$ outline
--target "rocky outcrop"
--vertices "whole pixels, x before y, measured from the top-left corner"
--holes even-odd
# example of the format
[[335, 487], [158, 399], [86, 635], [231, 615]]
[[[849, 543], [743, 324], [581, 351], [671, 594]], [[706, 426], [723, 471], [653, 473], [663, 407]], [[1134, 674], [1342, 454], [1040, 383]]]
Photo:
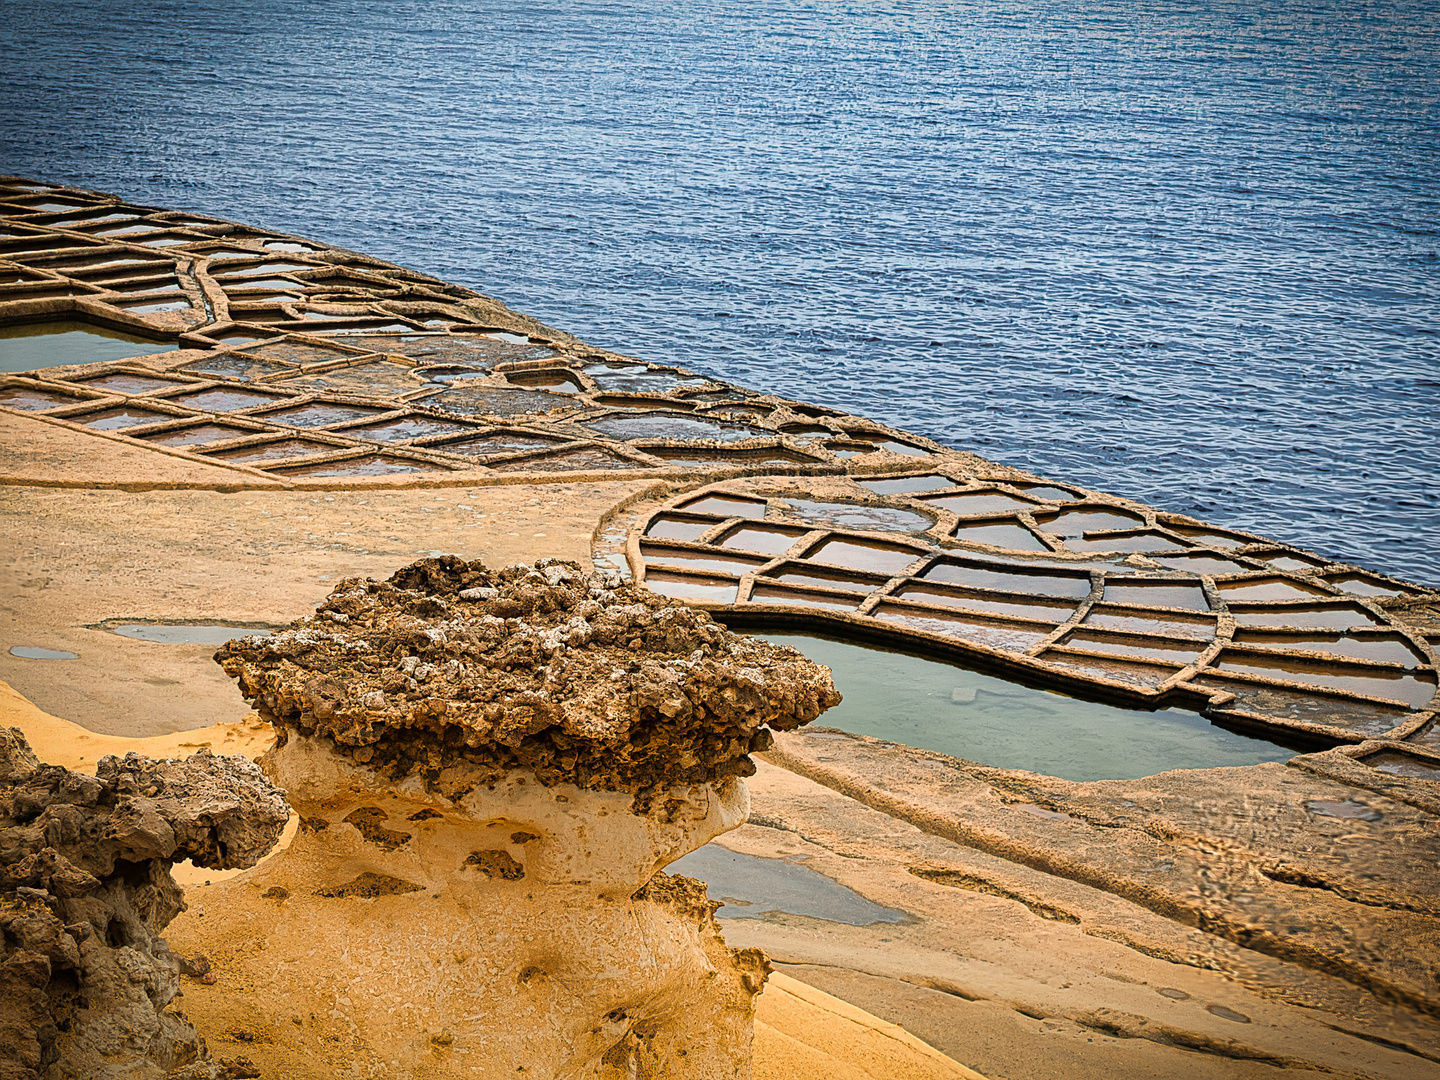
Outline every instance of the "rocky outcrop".
[[302, 816], [292, 847], [241, 880], [209, 890], [229, 916], [224, 931], [207, 925], [206, 946], [224, 979], [256, 988], [260, 1025], [301, 1027], [317, 1073], [344, 1063], [440, 1077], [748, 1077], [754, 1000], [768, 969], [762, 954], [726, 948], [702, 884], [662, 873], [663, 866], [745, 820], [751, 751], [770, 745], [768, 727], [793, 730], [839, 700], [827, 672], [791, 649], [733, 635], [701, 613], [558, 561], [489, 571], [479, 564], [447, 558], [417, 562], [383, 583], [348, 579], [312, 616], [269, 638], [230, 642], [216, 656], [280, 735], [263, 765]]
[[828, 672], [789, 648], [731, 634], [704, 613], [619, 582], [618, 575], [584, 575], [576, 564], [551, 561], [492, 572], [452, 556], [418, 562], [384, 582], [344, 580], [312, 617], [270, 637], [231, 641], [216, 657], [284, 741], [291, 732], [324, 738], [349, 757], [393, 778], [414, 776], [443, 793], [446, 771], [462, 760], [469, 776], [502, 776], [516, 769], [532, 770], [543, 785], [565, 782], [590, 790], [629, 791], [645, 803], [659, 784], [706, 783], [754, 773], [748, 754], [770, 747], [768, 727], [791, 731], [839, 701]]
[[284, 798], [247, 758], [214, 756], [204, 749], [186, 760], [154, 761], [134, 754], [100, 759], [94, 777], [37, 762], [19, 729], [0, 729], [0, 920], [4, 950], [0, 970], [0, 1079], [9, 1080], [121, 1077], [145, 1080], [175, 1072], [188, 1078], [249, 1075], [243, 1063], [210, 1063], [203, 1041], [183, 1015], [169, 1007], [178, 992], [177, 963], [158, 934], [186, 906], [169, 868], [184, 858], [212, 868], [252, 866], [275, 844], [289, 816]]

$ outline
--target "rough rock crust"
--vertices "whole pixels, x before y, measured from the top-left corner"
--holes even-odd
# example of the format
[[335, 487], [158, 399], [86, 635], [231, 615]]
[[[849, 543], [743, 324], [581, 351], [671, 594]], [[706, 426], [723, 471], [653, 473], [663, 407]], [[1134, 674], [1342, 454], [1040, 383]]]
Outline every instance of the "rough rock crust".
[[100, 759], [94, 777], [37, 762], [19, 728], [0, 729], [0, 927], [4, 937], [0, 962], [0, 1080], [50, 1080], [113, 1076], [149, 1080], [172, 1073], [187, 1078], [256, 1075], [242, 1062], [211, 1062], [202, 1039], [182, 1014], [168, 1008], [178, 991], [177, 962], [158, 933], [186, 906], [169, 868], [183, 858], [211, 868], [252, 866], [275, 844], [289, 816], [283, 793], [268, 783], [255, 765], [243, 757], [218, 757], [203, 749], [186, 760], [154, 761], [134, 754]]
[[420, 560], [383, 583], [355, 578], [342, 581], [314, 614], [269, 637], [228, 642], [215, 657], [284, 741], [290, 731], [327, 738], [355, 759], [396, 779], [417, 774], [433, 785], [447, 766], [461, 759], [500, 775], [527, 768], [543, 783], [633, 793], [640, 807], [663, 784], [712, 782], [755, 772], [748, 753], [770, 747], [770, 729], [793, 730], [840, 701], [828, 671], [788, 647], [731, 634], [703, 612], [621, 583], [614, 573], [585, 574], [577, 563], [548, 560], [491, 571], [478, 563], [449, 556]]

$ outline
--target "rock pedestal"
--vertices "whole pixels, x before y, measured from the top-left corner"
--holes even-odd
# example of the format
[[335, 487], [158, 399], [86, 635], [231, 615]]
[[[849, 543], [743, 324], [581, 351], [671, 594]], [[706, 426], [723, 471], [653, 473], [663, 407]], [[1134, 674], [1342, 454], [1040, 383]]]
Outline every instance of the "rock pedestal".
[[220, 975], [252, 988], [275, 1022], [314, 1026], [319, 1052], [418, 1077], [748, 1077], [754, 1001], [768, 969], [762, 953], [725, 946], [702, 883], [664, 874], [661, 867], [745, 820], [750, 751], [769, 745], [767, 726], [793, 730], [838, 700], [827, 671], [787, 648], [732, 635], [704, 615], [561, 562], [491, 571], [456, 558], [418, 562], [385, 583], [344, 581], [313, 617], [269, 638], [231, 642], [216, 656], [281, 736], [263, 765], [302, 816], [292, 847], [228, 888], [249, 909], [259, 896], [273, 914], [252, 919], [254, 944], [236, 942]]

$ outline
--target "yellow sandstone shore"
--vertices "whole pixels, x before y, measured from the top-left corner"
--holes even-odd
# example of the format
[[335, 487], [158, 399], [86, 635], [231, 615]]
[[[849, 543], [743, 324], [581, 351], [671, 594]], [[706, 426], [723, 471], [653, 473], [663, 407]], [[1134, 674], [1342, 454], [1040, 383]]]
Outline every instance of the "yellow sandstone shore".
[[[756, 1005], [755, 1080], [784, 1080], [820, 1069], [834, 1080], [971, 1080], [980, 1076], [901, 1029], [837, 998], [778, 972], [772, 973]], [[60, 765], [77, 772], [92, 773], [99, 757], [133, 752], [154, 758], [186, 756], [202, 746], [218, 753], [258, 757], [273, 744], [273, 729], [252, 719], [167, 735], [138, 738], [99, 734], [41, 710], [7, 684], [0, 681], [0, 727], [19, 727], [42, 762]], [[218, 982], [214, 987], [193, 982], [184, 996], [183, 1009], [203, 1031], [237, 1031], [253, 1013], [253, 1005]], [[330, 1080], [332, 1072], [296, 1070], [295, 1047], [287, 1046], [280, 1027], [274, 1040], [244, 1047], [251, 1058], [270, 1075], [305, 1080]], [[183, 865], [176, 867], [176, 879], [189, 888], [238, 876], [238, 871], [203, 871]], [[172, 936], [172, 943], [190, 953], [214, 951], [206, 935], [194, 926], [191, 933]], [[287, 843], [294, 830], [288, 830], [281, 844]]]
[[[123, 623], [279, 627], [313, 612], [342, 577], [385, 578], [422, 555], [452, 553], [496, 567], [554, 557], [625, 572], [647, 588], [729, 617], [919, 650], [1051, 689], [1144, 709], [1180, 705], [1222, 723], [1301, 746], [1287, 764], [1167, 771], [1132, 781], [1079, 782], [984, 765], [836, 730], [781, 734], [749, 780], [751, 819], [712, 843], [767, 867], [799, 866], [894, 916], [862, 925], [787, 911], [720, 920], [729, 946], [763, 949], [778, 969], [756, 1006], [756, 1075], [941, 1076], [980, 1074], [1007, 1080], [1427, 1078], [1440, 1066], [1440, 733], [1436, 720], [1440, 593], [1296, 548], [1002, 466], [868, 421], [596, 350], [476, 295], [346, 251], [220, 222], [183, 224], [95, 192], [63, 191], [66, 201], [129, 214], [168, 243], [160, 249], [57, 225], [35, 205], [56, 195], [0, 177], [11, 237], [0, 260], [20, 281], [0, 301], [0, 324], [62, 319], [119, 327], [175, 349], [135, 358], [0, 377], [0, 721], [25, 731], [41, 759], [86, 772], [105, 754], [261, 754], [272, 738], [213, 660], [214, 646], [153, 644], [113, 633]], [[269, 1057], [274, 1075], [307, 1075], [304, 1048], [283, 1023], [267, 1042], [254, 1030], [258, 1004], [226, 984], [218, 913], [266, 863], [246, 872], [178, 869], [191, 907], [166, 932], [181, 951], [216, 953], [215, 982], [185, 981], [183, 1005], [219, 1057]], [[130, 294], [161, 279], [188, 303], [142, 318]], [[258, 271], [285, 275], [287, 299], [260, 297], [250, 284]], [[26, 659], [10, 646], [71, 651], [75, 660]], [[309, 429], [293, 419], [317, 408], [328, 422]]]

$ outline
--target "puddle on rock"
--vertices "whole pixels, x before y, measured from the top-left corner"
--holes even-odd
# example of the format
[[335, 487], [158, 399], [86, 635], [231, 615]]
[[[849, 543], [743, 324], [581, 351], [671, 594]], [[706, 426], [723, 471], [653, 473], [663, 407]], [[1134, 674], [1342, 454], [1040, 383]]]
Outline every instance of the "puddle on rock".
[[666, 867], [667, 872], [683, 874], [705, 882], [711, 901], [724, 901], [716, 913], [718, 918], [760, 918], [769, 913], [785, 913], [859, 926], [902, 922], [906, 913], [874, 903], [853, 890], [798, 862], [740, 854], [711, 842]]
[[[308, 264], [289, 262], [268, 262], [241, 268], [226, 270], [226, 277], [254, 277], [299, 270], [317, 269], [314, 264]], [[243, 252], [248, 256], [252, 252]]]
[[655, 412], [647, 414], [605, 417], [589, 422], [584, 426], [602, 434], [625, 441], [647, 439], [710, 440], [728, 442], [774, 436], [774, 432], [744, 424], [732, 423], [674, 413]]
[[267, 393], [256, 390], [232, 389], [218, 387], [165, 399], [171, 403], [207, 411], [222, 412], [237, 411], [284, 400], [288, 395]]
[[290, 438], [267, 443], [226, 450], [216, 451], [211, 454], [213, 458], [242, 464], [310, 457], [344, 448], [329, 444], [294, 438]]
[[1128, 578], [1107, 577], [1104, 588], [1104, 602], [1115, 604], [1185, 609], [1205, 612], [1210, 609], [1203, 590], [1198, 584], [1179, 583], [1171, 581]]
[[288, 426], [306, 428], [317, 428], [382, 414], [388, 410], [376, 407], [340, 405], [323, 402], [313, 402], [299, 407], [263, 414], [263, 420]]
[[922, 582], [911, 582], [900, 588], [894, 595], [901, 599], [973, 611], [1059, 623], [1067, 621], [1075, 610], [1075, 606], [1051, 602], [1039, 598], [1007, 597], [1003, 594], [977, 595], [939, 585], [933, 585]]
[[299, 478], [310, 478], [395, 475], [439, 470], [440, 467], [417, 461], [392, 458], [378, 455], [276, 470], [276, 474]]
[[1064, 542], [1067, 548], [1078, 553], [1092, 553], [1107, 552], [1130, 553], [1145, 552], [1154, 553], [1186, 550], [1186, 546], [1152, 530], [1141, 530], [1122, 533], [1100, 534], [1088, 534], [1083, 538], [1067, 537]]
[[1227, 606], [1239, 625], [1259, 627], [1297, 627], [1344, 630], [1354, 627], [1380, 625], [1381, 620], [1366, 610], [1356, 605], [1344, 603], [1268, 607], [1230, 603], [1227, 596]]
[[862, 541], [832, 538], [824, 541], [802, 557], [806, 560], [856, 570], [894, 575], [925, 556], [925, 552], [911, 549], [894, 547]]
[[755, 525], [745, 525], [738, 527], [727, 533], [719, 543], [723, 547], [774, 555], [782, 554], [808, 532], [803, 529], [790, 529], [773, 526]]
[[650, 369], [644, 364], [618, 364], [600, 363], [588, 366], [582, 369], [602, 392], [620, 392], [662, 394], [669, 393], [683, 386], [704, 384], [710, 380], [698, 377], [685, 377], [669, 372]]
[[71, 379], [73, 383], [88, 389], [130, 395], [141, 394], [160, 389], [173, 388], [195, 384], [182, 380], [125, 372], [115, 372], [89, 378]]
[[1436, 686], [1433, 677], [1392, 669], [1362, 667], [1358, 665], [1327, 665], [1320, 661], [1311, 661], [1281, 657], [1271, 657], [1226, 650], [1214, 666], [1220, 672], [1236, 672], [1308, 685], [1330, 688], [1370, 697], [1403, 702], [1415, 709], [1428, 704], [1435, 694]]
[[1352, 595], [1367, 597], [1395, 597], [1406, 595], [1404, 590], [1370, 578], [1357, 575], [1329, 577], [1328, 582], [1343, 591]]
[[1169, 569], [1199, 575], [1231, 574], [1253, 571], [1255, 568], [1213, 555], [1201, 553], [1190, 555], [1160, 555], [1154, 560]]
[[1041, 573], [1029, 573], [1016, 569], [992, 567], [979, 564], [942, 561], [927, 569], [922, 576], [927, 580], [943, 582], [991, 590], [1078, 599], [1088, 596], [1091, 590], [1089, 573], [1070, 576]]
[[673, 566], [683, 570], [712, 571], [741, 575], [749, 572], [764, 564], [764, 559], [746, 559], [739, 557], [729, 557], [686, 549], [656, 547], [642, 544], [641, 554], [647, 565]]
[[1070, 502], [1079, 500], [1084, 496], [1068, 490], [1051, 485], [1039, 485], [1020, 482], [1012, 482], [1008, 485], [1024, 492], [1033, 498], [1051, 502]]
[[948, 495], [920, 496], [921, 500], [930, 505], [950, 510], [961, 516], [993, 514], [1034, 508], [1036, 503], [998, 491], [982, 490]]
[[859, 481], [861, 486], [877, 494], [905, 494], [937, 490], [955, 487], [957, 482], [945, 476], [937, 474], [928, 474], [923, 476], [892, 479]]
[[461, 386], [424, 399], [423, 404], [429, 408], [435, 408], [457, 415], [488, 415], [508, 417], [573, 409], [575, 405], [574, 398], [545, 391], [489, 387], [477, 388]]
[[1017, 522], [1010, 521], [996, 522], [988, 521], [968, 522], [962, 521], [952, 535], [959, 541], [993, 546], [1010, 550], [1047, 552], [1051, 550], [1025, 527]]
[[350, 436], [384, 442], [401, 442], [423, 437], [459, 433], [473, 429], [473, 425], [445, 419], [416, 415], [397, 418], [365, 426], [345, 428], [343, 433]]
[[1086, 627], [1135, 631], [1165, 637], [1187, 638], [1207, 642], [1213, 640], [1216, 632], [1216, 617], [1187, 616], [1178, 614], [1152, 615], [1110, 610], [1097, 605], [1087, 614], [1082, 623]]
[[402, 364], [386, 361], [378, 361], [357, 366], [334, 369], [323, 373], [284, 381], [284, 386], [328, 392], [379, 395], [410, 394], [422, 389], [422, 384], [412, 373], [413, 369]]
[[817, 459], [780, 448], [731, 451], [683, 448], [645, 445], [639, 448], [647, 454], [672, 465], [708, 469], [728, 468], [775, 469], [783, 470], [795, 465], [814, 465]]
[[765, 604], [828, 608], [840, 610], [855, 610], [861, 602], [861, 598], [857, 596], [850, 597], [833, 595], [769, 583], [761, 579], [755, 584], [748, 601], [754, 604]]
[[806, 567], [801, 563], [789, 562], [768, 573], [767, 577], [793, 586], [807, 586], [840, 590], [863, 594], [868, 594], [882, 587], [888, 579], [880, 576], [871, 579], [835, 572], [827, 572], [822, 569]]
[[603, 449], [582, 447], [573, 450], [506, 461], [491, 463], [488, 467], [497, 472], [518, 472], [527, 471], [560, 472], [611, 471], [644, 468], [643, 464], [620, 456]]
[[1305, 800], [1304, 807], [1315, 815], [1334, 818], [1372, 822], [1379, 822], [1383, 820], [1383, 814], [1361, 802], [1351, 799], [1344, 800]]
[[273, 628], [238, 627], [220, 624], [183, 623], [179, 624], [124, 624], [113, 627], [113, 632], [121, 636], [147, 642], [174, 644], [220, 645], [234, 639], [265, 636], [273, 632]]
[[1179, 643], [1115, 636], [1106, 636], [1087, 630], [1071, 632], [1061, 643], [1067, 647], [1094, 653], [1102, 653], [1119, 657], [1156, 660], [1172, 664], [1177, 668], [1186, 666], [1193, 662], [1205, 646], [1201, 643]]
[[1000, 617], [993, 618], [882, 602], [871, 613], [874, 618], [913, 630], [1009, 651], [1024, 652], [1047, 637], [1054, 627], [1038, 627], [1007, 621]]
[[103, 431], [116, 430], [168, 420], [176, 419], [175, 415], [130, 407], [108, 409], [98, 413], [72, 419], [86, 426]]
[[1313, 633], [1309, 634], [1258, 632], [1242, 628], [1236, 631], [1233, 639], [1235, 644], [1253, 648], [1315, 652], [1381, 663], [1399, 663], [1411, 668], [1424, 661], [1424, 657], [1403, 639], [1395, 635], [1359, 636], [1331, 633]]
[[1302, 583], [1278, 578], [1274, 579], [1248, 580], [1243, 579], [1231, 582], [1218, 582], [1217, 587], [1227, 602], [1239, 600], [1264, 601], [1289, 601], [1330, 595], [1325, 590]]
[[1256, 559], [1275, 569], [1305, 571], [1317, 569], [1326, 565], [1324, 560], [1308, 558], [1287, 552], [1276, 552], [1246, 555], [1250, 558]]
[[472, 438], [464, 438], [441, 444], [431, 444], [430, 449], [460, 455], [475, 457], [529, 450], [544, 450], [568, 441], [562, 438], [522, 433], [497, 432]]
[[1072, 780], [1135, 779], [1171, 769], [1234, 766], [1289, 759], [1293, 752], [1267, 741], [1234, 734], [1189, 711], [1174, 708], [1155, 712], [1127, 709], [1031, 688], [947, 662], [811, 635], [765, 634], [753, 635], [793, 647], [831, 669], [844, 701], [821, 716], [819, 724], [998, 767], [1022, 769]]
[[1383, 773], [1400, 776], [1435, 781], [1440, 780], [1440, 767], [1405, 754], [1391, 751], [1386, 751], [1366, 757], [1362, 763]]
[[176, 350], [177, 344], [156, 341], [75, 320], [52, 321], [0, 326], [0, 372], [19, 372], [59, 366], [108, 362]]
[[567, 369], [540, 369], [529, 371], [515, 371], [505, 374], [505, 380], [519, 387], [543, 389], [562, 394], [574, 395], [584, 393], [584, 388]]
[[1212, 690], [1233, 693], [1237, 701], [1222, 708], [1337, 727], [1370, 736], [1383, 735], [1405, 721], [1410, 714], [1405, 706], [1392, 706], [1341, 696], [1322, 695], [1206, 674], [1194, 679], [1194, 683]]
[[202, 445], [210, 443], [239, 438], [258, 433], [251, 429], [213, 423], [205, 423], [200, 425], [155, 433], [147, 433], [134, 436], [147, 442], [170, 447], [182, 447]]
[[934, 524], [933, 520], [920, 513], [890, 507], [817, 501], [786, 497], [785, 501], [789, 508], [783, 511], [784, 517], [836, 528], [863, 531], [917, 533], [926, 531]]
[[1173, 525], [1167, 524], [1166, 527], [1177, 533], [1190, 539], [1203, 546], [1225, 549], [1239, 548], [1254, 542], [1253, 539], [1237, 534], [1217, 530], [1181, 525]]
[[764, 518], [767, 504], [763, 501], [716, 495], [706, 497], [683, 504], [680, 509], [690, 513], [701, 514], [711, 514], [721, 517], [742, 517], [758, 520]]
[[1157, 688], [1178, 671], [1178, 667], [1118, 658], [1104, 659], [1068, 654], [1050, 648], [1041, 657], [1047, 662], [1089, 678], [1107, 680], [1126, 685], [1149, 689]]
[[1054, 535], [1065, 538], [1077, 538], [1088, 532], [1129, 529], [1145, 523], [1142, 515], [1115, 508], [1098, 509], [1094, 508], [1077, 508], [1052, 514], [1039, 515], [1035, 518], [1040, 528]]
[[713, 520], [703, 521], [694, 521], [668, 515], [661, 515], [653, 518], [645, 532], [644, 536], [661, 539], [692, 541], [719, 523]]
[[69, 660], [78, 659], [78, 654], [65, 651], [25, 646], [11, 646], [10, 654], [20, 658], [31, 659], [60, 660]]
[[0, 389], [0, 405], [23, 411], [44, 411], [70, 405], [75, 405], [89, 399], [74, 395], [64, 394], [36, 387], [14, 386]]
[[291, 370], [287, 365], [235, 354], [222, 355], [183, 366], [178, 370], [186, 373], [211, 376], [221, 379], [239, 382], [246, 382], [264, 379]]
[[696, 600], [728, 604], [735, 602], [738, 588], [736, 581], [723, 578], [708, 578], [658, 571], [646, 572], [644, 584], [646, 588], [661, 595], [684, 600]]

